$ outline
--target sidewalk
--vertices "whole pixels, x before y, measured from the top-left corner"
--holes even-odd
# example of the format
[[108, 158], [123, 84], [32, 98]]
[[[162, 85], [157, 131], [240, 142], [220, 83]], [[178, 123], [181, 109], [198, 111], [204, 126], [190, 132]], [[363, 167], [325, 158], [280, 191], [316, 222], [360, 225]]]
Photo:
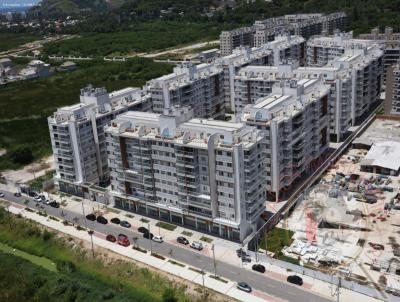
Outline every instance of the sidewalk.
[[[177, 276], [190, 281], [200, 286], [204, 286], [215, 291], [244, 302], [250, 301], [255, 302], [278, 302], [282, 301], [275, 298], [266, 300], [269, 296], [258, 291], [249, 294], [245, 292], [241, 291], [236, 288], [236, 283], [228, 280], [224, 282], [216, 280], [210, 277], [213, 273], [207, 272], [203, 275], [196, 271], [190, 270], [188, 265], [183, 266], [174, 264], [167, 259], [162, 260], [155, 257], [151, 256], [149, 252], [144, 253], [133, 249], [130, 247], [123, 247], [115, 243], [108, 242], [104, 238], [104, 234], [96, 233], [93, 237], [93, 243], [104, 248], [145, 264], [157, 269]], [[23, 215], [22, 216], [33, 220], [41, 224], [56, 230], [83, 240], [90, 242], [90, 236], [85, 230], [78, 231], [74, 226], [66, 226], [60, 221], [56, 221], [49, 218], [41, 216], [36, 213], [26, 211], [23, 206], [12, 205], [9, 209], [11, 213]]]

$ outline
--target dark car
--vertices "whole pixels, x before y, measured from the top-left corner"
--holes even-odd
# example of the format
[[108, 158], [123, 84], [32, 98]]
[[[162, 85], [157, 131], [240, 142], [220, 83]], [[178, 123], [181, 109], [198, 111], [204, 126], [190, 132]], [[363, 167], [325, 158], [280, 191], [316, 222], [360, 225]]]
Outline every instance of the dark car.
[[121, 224], [119, 223], [121, 222], [119, 218], [115, 217], [110, 220], [111, 222], [111, 223], [117, 224]]
[[255, 264], [252, 266], [252, 270], [262, 273], [265, 273], [265, 269], [266, 270], [264, 266], [260, 264]]
[[189, 242], [185, 237], [181, 236], [180, 235], [177, 239], [177, 242], [185, 245], [189, 244]]
[[98, 223], [105, 224], [109, 223], [108, 222], [108, 220], [102, 216], [98, 216], [96, 219]]
[[112, 235], [107, 235], [106, 238], [106, 240], [112, 242], [116, 242], [116, 237]]
[[49, 203], [49, 204], [51, 207], [58, 208], [60, 207], [60, 204], [58, 202], [54, 201], [52, 202]]
[[125, 221], [121, 221], [120, 224], [122, 227], [130, 228], [131, 226], [131, 224], [129, 222]]
[[33, 197], [34, 197], [38, 194], [37, 193], [33, 191], [29, 191], [28, 194], [28, 196]]
[[240, 249], [236, 250], [236, 253], [239, 258], [244, 256], [248, 256], [246, 252], [246, 251], [243, 250], [243, 249]]
[[146, 231], [143, 235], [144, 238], [149, 239], [153, 239], [154, 235], [151, 233], [147, 232]]
[[13, 194], [15, 195], [13, 196], [17, 197], [21, 197], [21, 193], [17, 192]]
[[96, 219], [96, 215], [92, 214], [88, 214], [87, 216], [86, 214], [86, 219], [90, 220], [91, 221], [95, 221]]
[[287, 277], [287, 282], [301, 286], [303, 285], [303, 281], [302, 278], [296, 275], [291, 275]]
[[250, 256], [246, 254], [247, 255], [242, 255], [241, 260], [243, 261], [241, 262], [246, 262], [250, 263], [251, 261], [251, 257]]
[[138, 230], [138, 232], [143, 233], [147, 233], [148, 231], [148, 229], [144, 227], [139, 227]]
[[252, 290], [251, 286], [244, 282], [238, 282], [236, 286], [238, 289], [246, 292], [250, 293]]

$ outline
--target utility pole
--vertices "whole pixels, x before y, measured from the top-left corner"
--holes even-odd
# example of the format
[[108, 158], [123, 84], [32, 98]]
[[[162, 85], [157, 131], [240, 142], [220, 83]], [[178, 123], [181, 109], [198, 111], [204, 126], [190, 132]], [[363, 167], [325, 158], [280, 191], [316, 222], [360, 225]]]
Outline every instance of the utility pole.
[[255, 238], [256, 239], [255, 244], [255, 254], [256, 262], [258, 262], [258, 240], [259, 238], [258, 233], [257, 231]]
[[91, 239], [91, 243], [92, 253], [93, 259], [95, 258], [94, 247], [93, 241], [93, 237], [92, 237], [94, 232], [93, 230], [89, 230], [88, 233], [89, 234]]
[[205, 300], [206, 296], [206, 292], [204, 280], [204, 275], [205, 273], [203, 269], [201, 271], [202, 279], [203, 293], [203, 297]]
[[150, 251], [152, 255], [152, 243], [151, 234], [150, 227], [150, 223], [148, 223], [148, 236], [150, 244]]
[[339, 302], [340, 296], [341, 281], [341, 277], [339, 275], [338, 280], [337, 295], [337, 302]]
[[214, 274], [216, 278], [217, 275], [216, 266], [215, 251], [215, 246], [216, 245], [212, 244], [212, 249], [211, 247], [213, 254], [213, 258]]

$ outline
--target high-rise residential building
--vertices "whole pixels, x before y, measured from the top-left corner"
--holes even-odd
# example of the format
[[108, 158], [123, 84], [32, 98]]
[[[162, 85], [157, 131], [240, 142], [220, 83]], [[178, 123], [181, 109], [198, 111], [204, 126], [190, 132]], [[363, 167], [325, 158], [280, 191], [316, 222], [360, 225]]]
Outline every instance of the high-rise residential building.
[[80, 95], [80, 103], [73, 105], [60, 108], [53, 115], [48, 118], [48, 122], [56, 170], [55, 181], [58, 188], [62, 191], [77, 195], [84, 196], [81, 185], [87, 183], [98, 184], [107, 183], [109, 178], [109, 172], [107, 161], [106, 146], [104, 132], [104, 126], [111, 122], [118, 114], [131, 110], [139, 110], [146, 111], [151, 109], [151, 105], [150, 101], [139, 88], [128, 88], [121, 90], [108, 93], [105, 88], [96, 88], [89, 86], [81, 90]]
[[400, 63], [395, 64], [397, 65], [392, 65], [387, 67], [386, 88], [386, 92], [384, 106], [384, 110], [385, 114], [390, 115], [400, 115]]
[[253, 26], [240, 28], [229, 31], [223, 31], [220, 36], [220, 43], [221, 55], [223, 56], [231, 54], [236, 47], [243, 46], [258, 47], [274, 39], [275, 36], [285, 33], [288, 33], [294, 35], [299, 35], [307, 39], [313, 35], [326, 34], [332, 34], [336, 30], [344, 30], [346, 25], [346, 14], [342, 12], [338, 12], [327, 15], [321, 14], [306, 14], [288, 15], [256, 21]]
[[320, 36], [311, 38], [307, 42], [307, 66], [314, 66], [321, 67], [325, 65], [330, 61], [338, 57], [340, 57], [344, 54], [346, 49], [348, 50], [355, 49], [365, 49], [373, 45], [379, 45], [375, 41], [369, 40], [353, 39], [353, 32], [342, 32], [336, 34], [332, 36]]
[[193, 118], [191, 109], [185, 108], [171, 108], [163, 114], [136, 112], [127, 112], [118, 116], [106, 129], [107, 145], [111, 175], [111, 193], [116, 207], [135, 212], [233, 240], [240, 241], [256, 229], [260, 216], [265, 209], [266, 192], [265, 159], [265, 139], [258, 130], [243, 123], [239, 123]]
[[330, 86], [331, 94], [329, 115], [330, 140], [339, 142], [344, 139], [350, 126], [359, 124], [368, 112], [376, 106], [380, 99], [382, 68], [382, 51], [375, 45], [364, 49], [348, 50], [340, 57], [335, 58], [322, 67], [299, 67], [294, 62], [277, 66], [247, 66], [238, 71], [234, 81], [235, 95], [235, 114], [239, 115], [247, 105], [256, 103], [258, 99], [271, 95], [273, 85], [277, 82], [288, 79], [309, 79], [322, 77], [324, 83]]
[[330, 87], [324, 84], [322, 77], [313, 79], [291, 80], [284, 80], [272, 86], [272, 92], [269, 96], [259, 99], [257, 104], [245, 106], [241, 119], [247, 124], [260, 130], [266, 139], [266, 168], [268, 197], [278, 200], [283, 191], [291, 189], [292, 185], [302, 177], [317, 167], [328, 147], [329, 139], [329, 109]]
[[386, 74], [389, 66], [395, 65], [400, 59], [400, 33], [394, 33], [393, 28], [389, 27], [385, 27], [384, 33], [380, 33], [378, 28], [372, 29], [370, 34], [360, 34], [359, 37], [361, 39], [369, 39], [382, 44], [384, 52], [383, 60], [384, 64], [384, 83], [386, 80]]
[[156, 113], [163, 113], [164, 109], [169, 108], [176, 105], [181, 106], [189, 106], [193, 108], [196, 117], [217, 119], [224, 118], [225, 113], [223, 83], [223, 71], [214, 64], [206, 64], [194, 65], [190, 63], [186, 63], [174, 68], [173, 73], [154, 79], [148, 82], [145, 87], [146, 92], [150, 95], [152, 103], [152, 110]]
[[277, 65], [288, 60], [296, 61], [301, 64], [305, 58], [304, 54], [305, 40], [301, 36], [280, 35], [275, 37], [274, 41], [269, 42], [259, 47], [254, 48], [242, 47], [236, 48], [231, 55], [225, 56], [216, 60], [214, 64], [223, 70], [223, 84], [225, 104], [225, 108], [229, 111], [234, 112], [235, 108], [235, 95], [234, 78], [240, 68], [249, 65], [259, 65], [266, 66]]

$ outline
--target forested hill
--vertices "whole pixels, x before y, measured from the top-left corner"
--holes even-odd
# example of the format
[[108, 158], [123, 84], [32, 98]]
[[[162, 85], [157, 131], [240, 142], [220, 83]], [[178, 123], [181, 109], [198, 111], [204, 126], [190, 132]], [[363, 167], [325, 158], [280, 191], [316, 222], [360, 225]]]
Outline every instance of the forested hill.
[[356, 33], [369, 31], [374, 26], [392, 26], [395, 30], [400, 31], [400, 0], [336, 0], [332, 1], [324, 0], [274, 0], [267, 2], [263, 0], [256, 0], [250, 4], [248, 0], [112, 0], [42, 0], [41, 5], [32, 10], [43, 16], [49, 16], [85, 14], [87, 22], [82, 24], [83, 28], [77, 29], [85, 31], [107, 31], [126, 30], [132, 22], [144, 22], [155, 19], [196, 22], [212, 22], [242, 25], [248, 25], [259, 19], [286, 14], [319, 12], [326, 13], [337, 11], [345, 11], [350, 18], [349, 28], [354, 29]]

